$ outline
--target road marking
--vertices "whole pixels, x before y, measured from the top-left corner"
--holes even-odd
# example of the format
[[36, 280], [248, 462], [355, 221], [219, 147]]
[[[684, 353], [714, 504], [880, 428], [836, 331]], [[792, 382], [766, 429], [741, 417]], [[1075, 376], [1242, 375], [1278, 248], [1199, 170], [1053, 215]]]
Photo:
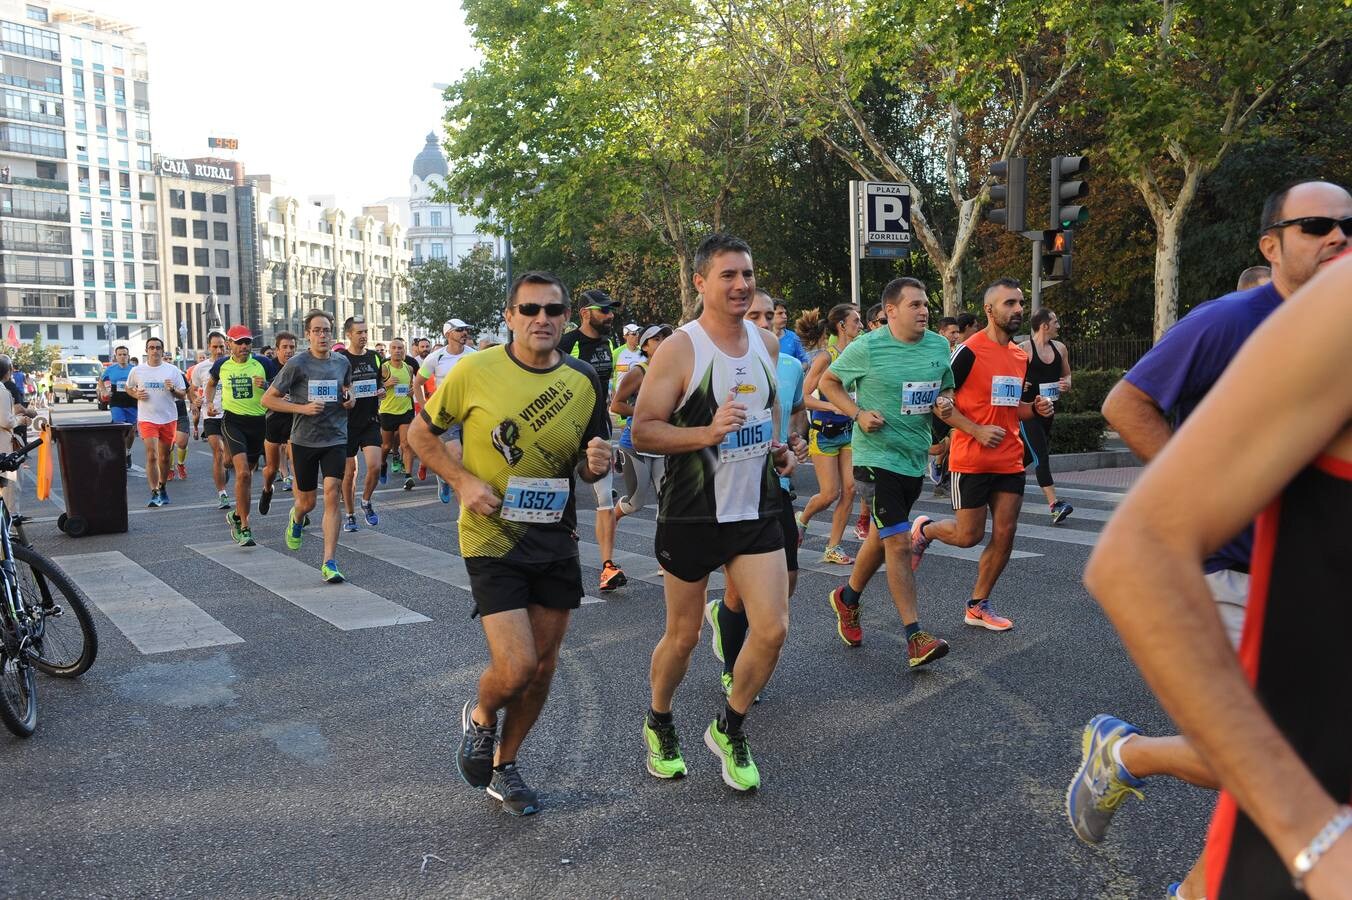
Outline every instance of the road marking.
[[[374, 529], [367, 528], [354, 532], [345, 532], [340, 535], [340, 545], [346, 548], [467, 592], [472, 589], [463, 557], [421, 544], [382, 533]], [[605, 602], [596, 597], [584, 596], [581, 602], [585, 604]]]
[[[1101, 491], [1082, 488], [1067, 487], [1057, 484], [1056, 489], [1058, 496], [1063, 496], [1073, 499], [1081, 499], [1101, 501], [1117, 505], [1126, 496], [1126, 492], [1119, 492]], [[1026, 494], [1043, 497], [1041, 489], [1035, 485], [1028, 485], [1025, 490]]]
[[148, 654], [229, 644], [244, 643], [242, 638], [142, 567], [117, 551], [57, 556], [56, 562], [141, 653]]
[[[1115, 510], [1104, 510], [1080, 506], [1071, 513], [1070, 519], [1081, 521], [1108, 522], [1115, 513]], [[1049, 521], [1050, 515], [1045, 505], [1025, 503], [1020, 519], [1020, 528], [1024, 522], [1031, 522], [1030, 517], [1035, 517]], [[926, 504], [928, 513], [931, 507], [938, 506], [950, 518], [953, 512], [951, 502], [943, 498], [921, 498], [916, 501], [917, 505]], [[1058, 486], [1058, 496], [1061, 491]]]
[[315, 568], [296, 559], [260, 546], [245, 549], [231, 542], [188, 545], [189, 549], [227, 568], [294, 605], [344, 631], [431, 621], [428, 617], [396, 604], [351, 583], [327, 584], [321, 581]]

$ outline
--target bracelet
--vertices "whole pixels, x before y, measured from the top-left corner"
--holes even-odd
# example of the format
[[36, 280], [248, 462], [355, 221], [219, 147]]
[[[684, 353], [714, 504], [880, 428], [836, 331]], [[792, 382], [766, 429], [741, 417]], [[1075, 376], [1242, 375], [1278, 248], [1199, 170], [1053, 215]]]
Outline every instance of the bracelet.
[[1303, 891], [1303, 881], [1322, 857], [1352, 825], [1352, 806], [1343, 805], [1313, 838], [1307, 846], [1296, 855], [1292, 863], [1293, 875], [1292, 881], [1296, 890]]

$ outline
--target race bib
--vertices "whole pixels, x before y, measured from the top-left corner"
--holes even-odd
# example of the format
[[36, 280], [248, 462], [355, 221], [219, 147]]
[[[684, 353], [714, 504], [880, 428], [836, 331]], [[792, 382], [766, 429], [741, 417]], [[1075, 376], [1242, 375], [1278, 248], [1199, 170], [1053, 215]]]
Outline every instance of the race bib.
[[936, 381], [929, 382], [907, 382], [903, 383], [901, 410], [903, 415], [921, 415], [931, 413], [940, 389], [940, 382]]
[[230, 380], [232, 399], [239, 400], [246, 400], [252, 398], [254, 385], [252, 377], [246, 376], [232, 376]]
[[535, 524], [560, 522], [570, 494], [569, 480], [565, 478], [528, 478], [512, 476], [508, 481], [500, 513], [501, 519]]
[[771, 409], [767, 409], [749, 414], [747, 419], [738, 430], [728, 433], [719, 445], [719, 458], [721, 462], [731, 462], [765, 455], [769, 450], [772, 437], [773, 423]]
[[406, 397], [410, 395], [411, 389], [411, 385], [401, 383], [395, 385], [394, 392], [395, 396], [400, 397]]
[[127, 388], [127, 383], [124, 379], [115, 383], [115, 389], [117, 392], [121, 392], [125, 393]]
[[996, 407], [1017, 407], [1020, 403], [1022, 393], [1023, 381], [1017, 376], [992, 376], [990, 405]]
[[338, 402], [338, 381], [333, 379], [321, 379], [308, 381], [308, 401]]
[[352, 395], [357, 398], [371, 398], [377, 396], [378, 385], [375, 379], [365, 379], [352, 382]]
[[1059, 400], [1060, 392], [1059, 382], [1039, 384], [1038, 389], [1039, 395], [1053, 402]]
[[149, 381], [144, 383], [143, 387], [147, 390], [165, 390], [165, 381]]

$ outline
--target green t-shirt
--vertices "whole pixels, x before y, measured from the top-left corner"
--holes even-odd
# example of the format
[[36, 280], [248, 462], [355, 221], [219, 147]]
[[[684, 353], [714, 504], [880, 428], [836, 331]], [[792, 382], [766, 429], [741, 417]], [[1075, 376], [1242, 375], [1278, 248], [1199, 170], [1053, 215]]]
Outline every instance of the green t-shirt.
[[930, 445], [933, 401], [940, 391], [954, 387], [954, 378], [949, 364], [950, 350], [947, 340], [933, 332], [926, 331], [918, 342], [909, 344], [895, 338], [887, 327], [883, 327], [855, 339], [828, 368], [842, 381], [846, 390], [855, 392], [860, 410], [874, 410], [885, 418], [885, 426], [872, 434], [856, 426], [852, 437], [853, 465], [882, 468], [902, 475], [919, 476], [924, 474]]
[[216, 380], [221, 389], [222, 405], [225, 411], [234, 415], [262, 417], [267, 413], [260, 400], [266, 390], [266, 385], [278, 372], [274, 361], [252, 354], [241, 363], [235, 361], [231, 355], [223, 357], [213, 365], [210, 376]]

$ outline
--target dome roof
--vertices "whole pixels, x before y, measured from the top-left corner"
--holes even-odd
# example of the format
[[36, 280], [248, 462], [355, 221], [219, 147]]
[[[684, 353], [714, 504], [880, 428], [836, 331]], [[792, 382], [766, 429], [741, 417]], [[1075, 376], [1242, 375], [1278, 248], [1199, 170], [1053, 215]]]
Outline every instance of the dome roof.
[[413, 166], [413, 173], [415, 177], [424, 179], [431, 175], [448, 176], [448, 166], [446, 158], [438, 145], [435, 133], [429, 133], [426, 138], [426, 143], [423, 149], [415, 158]]

